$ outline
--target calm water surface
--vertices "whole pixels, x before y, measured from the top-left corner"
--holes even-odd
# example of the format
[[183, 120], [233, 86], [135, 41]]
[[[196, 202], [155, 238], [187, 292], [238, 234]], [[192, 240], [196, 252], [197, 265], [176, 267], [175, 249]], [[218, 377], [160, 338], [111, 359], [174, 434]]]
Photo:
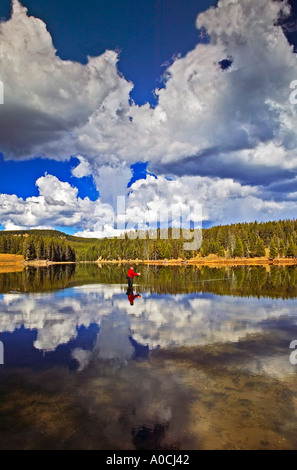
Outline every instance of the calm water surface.
[[137, 267], [143, 274], [135, 284], [133, 293], [127, 293], [125, 278], [126, 268], [121, 266], [80, 265], [26, 270], [22, 272], [0, 274], [0, 339], [4, 346], [4, 365], [0, 365], [0, 449], [73, 449], [294, 449], [297, 445], [297, 366], [290, 363], [290, 342], [297, 339], [297, 267], [241, 267], [221, 269], [202, 267]]

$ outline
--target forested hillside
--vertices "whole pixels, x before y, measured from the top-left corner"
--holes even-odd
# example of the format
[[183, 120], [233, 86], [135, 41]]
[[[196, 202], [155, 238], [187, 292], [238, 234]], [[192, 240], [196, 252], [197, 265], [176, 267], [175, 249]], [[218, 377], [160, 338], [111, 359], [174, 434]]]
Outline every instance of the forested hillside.
[[0, 253], [21, 254], [28, 260], [47, 260], [57, 262], [72, 262], [76, 261], [76, 254], [73, 245], [64, 238], [60, 238], [33, 234], [8, 234], [5, 232], [1, 232], [0, 237]]
[[50, 230], [43, 230], [4, 232], [0, 232], [0, 253], [23, 254], [26, 259], [47, 259], [53, 261], [83, 261], [137, 259], [141, 260], [186, 259], [198, 256], [205, 257], [212, 254], [225, 258], [244, 258], [267, 257], [274, 259], [278, 257], [297, 258], [297, 220], [284, 220], [284, 221], [260, 223], [241, 223], [214, 227], [202, 230], [202, 245], [200, 249], [195, 251], [184, 250], [184, 242], [190, 240], [184, 240], [182, 236], [178, 239], [175, 238], [171, 228], [168, 232], [168, 239], [160, 239], [160, 229], [154, 232], [154, 238], [147, 236], [143, 239], [135, 237], [131, 239], [127, 234], [124, 239], [115, 238], [89, 239], [66, 235], [62, 232]]
[[221, 226], [217, 226], [207, 229], [202, 229], [202, 245], [200, 249], [196, 251], [190, 251], [184, 250], [184, 238], [173, 239], [169, 229], [169, 240], [159, 239], [160, 231], [157, 229], [157, 240], [152, 240], [148, 239], [144, 240], [138, 239], [130, 240], [127, 236], [125, 240], [111, 239], [103, 239], [98, 241], [99, 256], [103, 259], [149, 259], [153, 260], [164, 259], [174, 259], [181, 258], [188, 259], [196, 256], [200, 254], [203, 257], [213, 254], [227, 258], [248, 258], [263, 257], [267, 256], [271, 259], [282, 257], [295, 258], [297, 255], [297, 220], [286, 220], [284, 221], [261, 223], [256, 222], [252, 223], [243, 223]]

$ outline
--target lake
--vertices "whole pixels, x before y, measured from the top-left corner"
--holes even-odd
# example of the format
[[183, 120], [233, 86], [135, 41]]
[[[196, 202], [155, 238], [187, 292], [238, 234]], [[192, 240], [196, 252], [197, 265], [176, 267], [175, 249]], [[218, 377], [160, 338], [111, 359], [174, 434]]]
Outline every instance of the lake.
[[188, 266], [137, 266], [142, 275], [134, 281], [134, 291], [127, 294], [126, 266], [86, 264], [35, 268], [0, 275], [0, 337], [4, 350], [4, 365], [0, 365], [0, 449], [269, 449], [295, 449], [297, 444], [297, 365], [291, 364], [289, 356], [295, 351], [289, 348], [290, 342], [297, 339], [297, 267], [291, 266], [217, 268]]

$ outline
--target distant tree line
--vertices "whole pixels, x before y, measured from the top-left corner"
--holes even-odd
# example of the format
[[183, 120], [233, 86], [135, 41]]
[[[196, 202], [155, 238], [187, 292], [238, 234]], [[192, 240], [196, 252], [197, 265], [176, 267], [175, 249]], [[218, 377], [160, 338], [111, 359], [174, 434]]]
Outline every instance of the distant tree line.
[[184, 250], [185, 239], [180, 235], [180, 239], [174, 239], [170, 228], [167, 239], [160, 239], [160, 229], [156, 230], [156, 239], [141, 239], [137, 238], [132, 240], [126, 234], [125, 239], [103, 239], [98, 241], [98, 254], [103, 259], [146, 259], [151, 260], [174, 259], [182, 258], [189, 259], [199, 254], [203, 257], [214, 255], [226, 258], [245, 258], [266, 257], [273, 259], [278, 257], [297, 258], [297, 220], [285, 220], [275, 222], [257, 223], [241, 223], [229, 225], [222, 225], [202, 230], [202, 244], [199, 250], [195, 251]]
[[203, 241], [201, 249], [201, 255], [206, 256], [210, 254], [216, 254], [223, 257], [231, 258], [240, 257], [251, 258], [268, 256], [271, 260], [280, 257], [295, 258], [297, 255], [297, 220], [284, 220], [262, 223], [255, 222], [253, 223], [243, 223], [221, 226], [217, 226], [203, 231]]
[[76, 255], [74, 247], [65, 239], [56, 238], [39, 235], [13, 235], [2, 232], [0, 239], [0, 253], [13, 254], [22, 254], [26, 260], [47, 260], [57, 262], [72, 262], [76, 261]]
[[136, 233], [133, 239], [126, 234], [124, 238], [87, 239], [66, 235], [61, 232], [36, 230], [24, 232], [17, 231], [11, 232], [0, 232], [0, 253], [23, 254], [26, 259], [47, 259], [53, 261], [81, 261], [138, 259], [140, 260], [189, 259], [199, 255], [203, 257], [214, 255], [226, 258], [245, 258], [266, 257], [273, 259], [278, 257], [297, 258], [297, 220], [283, 220], [272, 222], [260, 223], [256, 222], [221, 225], [202, 230], [202, 244], [200, 248], [192, 251], [184, 249], [184, 243], [190, 241], [188, 235], [184, 240], [182, 230], [177, 239], [175, 230], [169, 229], [167, 238], [162, 237], [162, 231], [146, 232]]
[[126, 234], [124, 239], [115, 238], [111, 239], [102, 239], [98, 241], [98, 252], [99, 258], [108, 260], [117, 259], [137, 259], [141, 260], [145, 259], [150, 260], [176, 259], [181, 258], [189, 259], [195, 255], [197, 251], [190, 251], [184, 250], [184, 242], [188, 242], [181, 235], [179, 239], [175, 239], [172, 235], [172, 230], [168, 229], [168, 239], [164, 239], [160, 238], [160, 230], [157, 228], [154, 240], [148, 236], [144, 239], [138, 238], [132, 239]]

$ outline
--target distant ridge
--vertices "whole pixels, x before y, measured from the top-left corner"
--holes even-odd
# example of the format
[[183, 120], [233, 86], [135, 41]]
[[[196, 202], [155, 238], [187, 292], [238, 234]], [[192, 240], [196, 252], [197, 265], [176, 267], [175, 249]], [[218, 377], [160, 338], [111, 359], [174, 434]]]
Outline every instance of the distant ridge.
[[42, 236], [54, 238], [65, 239], [71, 242], [77, 242], [93, 243], [98, 242], [98, 238], [88, 238], [80, 237], [72, 235], [68, 235], [61, 231], [48, 229], [33, 229], [29, 230], [20, 230], [4, 231], [0, 231], [0, 235], [29, 235]]

